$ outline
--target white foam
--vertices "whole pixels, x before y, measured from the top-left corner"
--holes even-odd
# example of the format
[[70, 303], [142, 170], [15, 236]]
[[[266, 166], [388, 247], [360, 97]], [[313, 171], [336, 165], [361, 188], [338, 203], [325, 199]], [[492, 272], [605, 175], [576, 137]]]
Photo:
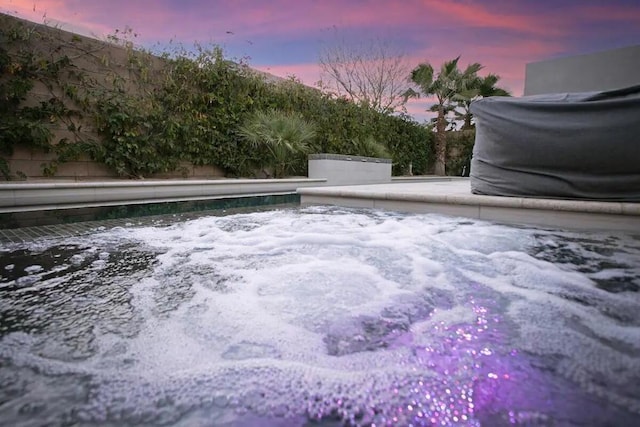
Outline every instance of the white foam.
[[[316, 207], [297, 210], [202, 218], [165, 227], [119, 228], [91, 236], [95, 270], [105, 269], [113, 257], [100, 243], [139, 245], [161, 251], [149, 275], [128, 288], [140, 331], [133, 336], [107, 332], [95, 336], [96, 355], [76, 365], [112, 382], [101, 391], [106, 399], [133, 376], [145, 380], [143, 390], [132, 390], [132, 400], [145, 405], [176, 384], [181, 384], [180, 398], [189, 400], [189, 386], [199, 378], [208, 384], [222, 382], [225, 397], [241, 399], [247, 389], [271, 388], [270, 398], [280, 402], [301, 401], [303, 389], [329, 395], [339, 386], [357, 396], [369, 396], [375, 384], [376, 390], [393, 389], [399, 378], [439, 376], [416, 360], [415, 348], [424, 348], [437, 341], [443, 347], [454, 345], [444, 339], [456, 325], [474, 326], [481, 314], [504, 316], [514, 326], [508, 342], [486, 343], [481, 334], [463, 328], [453, 339], [465, 338], [461, 348], [473, 349], [465, 356], [506, 351], [513, 345], [534, 355], [566, 357], [559, 372], [588, 390], [596, 390], [598, 377], [620, 376], [640, 370], [640, 322], [638, 293], [613, 294], [594, 287], [593, 280], [627, 277], [640, 267], [640, 251], [630, 238], [618, 237], [608, 247], [624, 251], [625, 265], [594, 273], [581, 272], [579, 264], [549, 262], [543, 255], [565, 248], [595, 264], [605, 258], [578, 242], [582, 235], [529, 230], [428, 215], [402, 215]], [[597, 390], [598, 395], [634, 409], [636, 404], [622, 392]], [[474, 383], [476, 363], [450, 374], [459, 384]], [[382, 330], [380, 341], [366, 342], [365, 351], [353, 351], [366, 336], [365, 328]], [[616, 306], [631, 321], [627, 325], [609, 315]], [[332, 338], [340, 357], [327, 350]], [[372, 403], [363, 397], [360, 404]], [[446, 376], [438, 381], [454, 381]]]
[[[332, 216], [312, 215], [290, 217], [279, 212], [252, 216], [202, 219], [162, 230], [142, 229], [130, 233], [150, 244], [171, 248], [162, 259], [165, 268], [177, 253], [199, 249], [180, 261], [182, 265], [215, 264], [222, 275], [236, 275], [241, 279], [234, 282], [232, 295], [216, 296], [215, 308], [236, 325], [249, 318], [253, 329], [274, 331], [275, 336], [295, 336], [291, 342], [310, 345], [307, 350], [320, 350], [319, 338], [307, 332], [318, 332], [326, 324], [344, 317], [377, 313], [390, 298], [406, 289], [417, 289], [414, 285], [429, 279], [429, 284], [455, 290], [455, 283], [451, 284], [452, 268], [468, 266], [474, 270], [458, 269], [469, 278], [486, 284], [501, 292], [516, 293], [530, 301], [551, 300], [560, 307], [572, 306], [570, 301], [548, 296], [559, 288], [593, 292], [591, 280], [583, 274], [536, 259], [522, 252], [534, 238], [522, 230], [476, 223], [457, 227], [454, 221], [431, 222], [423, 217], [399, 218], [372, 217], [361, 215]], [[258, 337], [226, 325], [243, 342], [262, 342]], [[396, 266], [403, 265], [407, 273], [397, 281], [384, 279]], [[288, 354], [281, 342], [258, 344], [275, 349], [274, 354]], [[378, 257], [386, 250], [398, 258], [390, 265]], [[636, 329], [629, 336], [618, 327], [614, 335], [625, 337], [628, 343], [635, 337]], [[601, 332], [615, 330], [615, 325], [603, 326], [599, 321]], [[554, 240], [546, 237], [541, 244], [554, 247]], [[377, 259], [366, 259], [369, 249], [378, 254]], [[287, 329], [284, 325], [300, 325], [303, 329]]]
[[31, 265], [24, 268], [24, 271], [29, 274], [35, 274], [40, 272], [44, 270], [44, 268], [40, 265]]

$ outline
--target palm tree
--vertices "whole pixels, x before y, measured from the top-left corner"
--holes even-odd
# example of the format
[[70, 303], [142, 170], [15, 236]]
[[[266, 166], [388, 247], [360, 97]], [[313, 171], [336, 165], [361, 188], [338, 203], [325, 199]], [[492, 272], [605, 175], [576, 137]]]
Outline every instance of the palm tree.
[[[432, 108], [437, 114], [436, 120], [435, 149], [436, 158], [434, 174], [439, 175], [445, 175], [446, 154], [447, 150], [445, 132], [447, 124], [447, 115], [453, 110], [455, 101], [468, 96], [472, 84], [477, 77], [477, 72], [483, 68], [481, 64], [477, 63], [470, 64], [463, 72], [458, 67], [459, 56], [454, 59], [443, 63], [438, 74], [434, 77], [434, 68], [427, 62], [418, 65], [411, 73], [411, 79], [420, 89], [424, 96], [436, 96], [437, 102]], [[404, 95], [410, 97], [419, 95], [415, 91], [409, 90]]]
[[496, 86], [496, 85], [500, 78], [498, 75], [493, 74], [489, 74], [484, 77], [478, 77], [470, 84], [470, 93], [468, 93], [466, 97], [459, 97], [456, 107], [461, 109], [463, 111], [454, 110], [455, 118], [463, 122], [461, 130], [466, 130], [473, 129], [474, 125], [472, 123], [472, 115], [470, 111], [470, 105], [472, 101], [481, 98], [493, 96], [512, 96], [507, 90]]
[[311, 149], [311, 143], [316, 135], [314, 125], [294, 113], [274, 110], [256, 111], [250, 115], [239, 129], [238, 134], [252, 145], [254, 149], [262, 151], [259, 161], [262, 167], [271, 167], [275, 178], [280, 178], [290, 171], [297, 157], [303, 154], [307, 154]]

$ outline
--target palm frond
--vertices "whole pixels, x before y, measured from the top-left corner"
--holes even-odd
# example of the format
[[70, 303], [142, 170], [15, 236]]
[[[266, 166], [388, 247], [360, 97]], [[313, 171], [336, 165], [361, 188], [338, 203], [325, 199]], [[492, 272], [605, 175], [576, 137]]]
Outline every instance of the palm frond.
[[238, 135], [256, 149], [264, 150], [263, 164], [273, 167], [276, 176], [282, 176], [294, 157], [310, 152], [312, 148], [311, 144], [316, 135], [315, 126], [295, 113], [275, 110], [257, 111], [248, 116], [244, 123], [238, 130]]

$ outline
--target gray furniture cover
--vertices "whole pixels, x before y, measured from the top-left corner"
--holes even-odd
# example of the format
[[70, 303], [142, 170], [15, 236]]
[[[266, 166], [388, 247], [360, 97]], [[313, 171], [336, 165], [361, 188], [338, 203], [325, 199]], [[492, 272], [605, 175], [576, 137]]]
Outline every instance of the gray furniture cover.
[[518, 98], [500, 97], [485, 98], [471, 103], [471, 109], [476, 121], [476, 134], [470, 174], [472, 193], [493, 195], [640, 202], [640, 85], [613, 91], [538, 95]]

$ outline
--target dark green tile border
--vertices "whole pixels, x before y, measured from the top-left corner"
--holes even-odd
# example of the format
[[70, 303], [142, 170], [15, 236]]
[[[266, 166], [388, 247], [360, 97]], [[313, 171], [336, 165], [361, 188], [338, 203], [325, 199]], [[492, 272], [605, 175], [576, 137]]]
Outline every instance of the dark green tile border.
[[140, 205], [123, 205], [108, 207], [88, 208], [46, 211], [24, 213], [6, 214], [0, 215], [0, 243], [17, 243], [45, 238], [62, 238], [90, 233], [101, 227], [109, 228], [119, 226], [168, 225], [177, 221], [186, 220], [209, 215], [219, 215], [266, 210], [276, 208], [300, 206], [300, 196], [296, 194], [280, 194], [243, 197], [235, 197], [207, 200], [155, 203]]

